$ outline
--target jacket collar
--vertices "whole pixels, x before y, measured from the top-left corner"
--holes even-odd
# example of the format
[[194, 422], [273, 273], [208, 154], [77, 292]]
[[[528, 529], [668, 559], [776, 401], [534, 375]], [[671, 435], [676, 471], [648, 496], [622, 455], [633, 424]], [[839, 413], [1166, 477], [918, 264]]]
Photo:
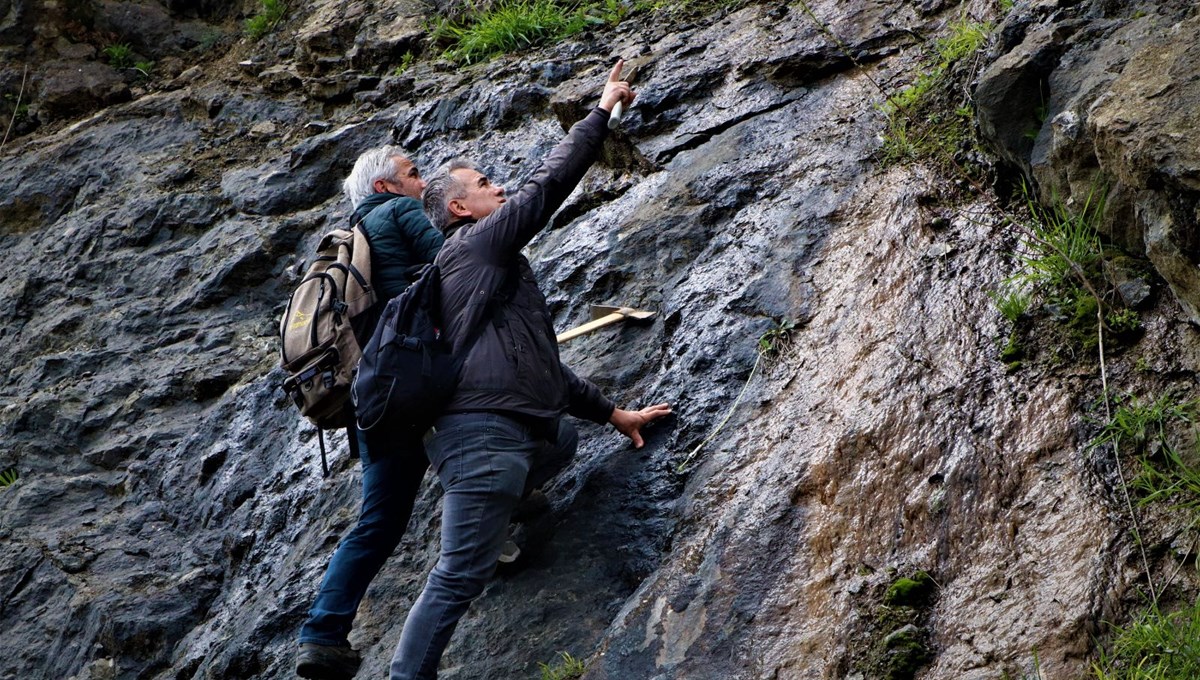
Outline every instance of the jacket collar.
[[448, 225], [445, 229], [445, 237], [448, 239], [458, 232], [463, 227], [476, 223], [477, 220], [470, 218], [463, 218]]
[[354, 211], [355, 216], [360, 220], [378, 207], [394, 199], [409, 198], [405, 196], [388, 192], [377, 192], [369, 195], [360, 202]]

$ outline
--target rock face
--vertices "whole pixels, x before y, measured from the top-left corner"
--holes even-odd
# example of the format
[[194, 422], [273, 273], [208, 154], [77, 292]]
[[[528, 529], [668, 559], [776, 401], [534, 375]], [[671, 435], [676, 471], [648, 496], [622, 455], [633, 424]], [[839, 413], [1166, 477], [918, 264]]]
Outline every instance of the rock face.
[[1080, 203], [1106, 193], [1105, 230], [1114, 241], [1131, 252], [1147, 255], [1192, 319], [1200, 323], [1200, 253], [1196, 245], [1198, 197], [1196, 133], [1200, 84], [1194, 76], [1200, 20], [1186, 3], [1161, 3], [1152, 9], [1135, 2], [1035, 4], [1011, 16], [1003, 30], [1013, 43], [1001, 46], [1008, 50], [982, 74], [978, 88], [980, 125], [1002, 155], [1036, 181], [1044, 199]]
[[[589, 303], [616, 303], [659, 311], [653, 327], [611, 329], [564, 345], [563, 360], [625, 405], [671, 401], [677, 415], [635, 452], [612, 430], [583, 424], [577, 461], [549, 487], [557, 534], [525, 569], [497, 577], [458, 628], [440, 676], [452, 680], [534, 677], [563, 650], [588, 661], [587, 678], [616, 680], [901, 677], [980, 680], [1027, 673], [1036, 654], [1044, 678], [1086, 676], [1104, 621], [1127, 620], [1141, 576], [1112, 457], [1085, 448], [1095, 428], [1084, 412], [1100, 393], [1098, 373], [1081, 364], [1009, 374], [996, 357], [1002, 322], [985, 292], [1009, 274], [1013, 238], [988, 195], [943, 202], [944, 180], [922, 167], [878, 167], [880, 83], [910, 83], [920, 66], [914, 35], [935, 35], [962, 10], [936, 3], [815, 2], [803, 7], [765, 3], [694, 22], [651, 12], [550, 48], [457, 71], [431, 60], [391, 73], [415, 43], [420, 9], [326, 0], [297, 11], [263, 46], [210, 60], [131, 101], [9, 143], [0, 156], [0, 252], [17, 270], [0, 290], [7, 361], [0, 388], [0, 471], [16, 467], [21, 478], [0, 495], [0, 677], [31, 678], [289, 678], [297, 633], [334, 546], [357, 516], [360, 472], [335, 434], [335, 475], [321, 478], [316, 438], [278, 389], [276, 321], [320, 235], [348, 218], [338, 185], [361, 150], [391, 141], [406, 146], [422, 169], [468, 154], [511, 189], [595, 101], [599, 83], [617, 54], [635, 57], [639, 99], [582, 185], [528, 250], [560, 330], [585, 320]], [[979, 83], [980, 124], [1006, 162], [1036, 178], [1043, 190], [1079, 200], [1094, 176], [1110, 178], [1109, 235], [1150, 258], [1192, 315], [1196, 164], [1193, 117], [1196, 17], [1183, 4], [1033, 3], [1005, 19]], [[350, 640], [366, 659], [358, 677], [383, 677], [405, 615], [437, 555], [438, 489], [429, 477], [405, 539], [367, 594]], [[1200, 338], [1170, 297], [1148, 314], [1142, 356], [1154, 371], [1186, 383], [1200, 357]], [[933, 580], [905, 625], [883, 630], [877, 622], [899, 576]], [[221, 20], [232, 11], [222, 3], [167, 7], [176, 21]], [[1130, 355], [1110, 360], [1108, 381], [1129, 386], [1146, 380]], [[878, 672], [871, 660], [905, 646], [916, 650], [907, 671]], [[1047, 94], [1045, 116], [1032, 109], [1034, 91]]]

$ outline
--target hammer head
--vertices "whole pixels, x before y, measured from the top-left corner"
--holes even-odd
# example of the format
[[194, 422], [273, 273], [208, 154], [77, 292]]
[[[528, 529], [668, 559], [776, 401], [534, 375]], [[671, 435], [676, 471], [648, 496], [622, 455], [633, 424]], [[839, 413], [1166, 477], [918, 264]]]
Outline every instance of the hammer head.
[[622, 307], [598, 305], [592, 305], [590, 308], [590, 315], [592, 320], [596, 320], [610, 315], [616, 313], [620, 314], [624, 317], [626, 321], [643, 322], [648, 322], [656, 316], [656, 312], [643, 310], [638, 310], [627, 307]]

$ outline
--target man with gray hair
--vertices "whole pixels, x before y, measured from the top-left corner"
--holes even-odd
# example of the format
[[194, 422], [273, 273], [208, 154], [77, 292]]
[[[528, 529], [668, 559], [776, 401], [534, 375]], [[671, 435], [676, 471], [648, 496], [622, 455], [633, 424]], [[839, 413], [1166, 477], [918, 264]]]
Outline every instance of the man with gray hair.
[[390, 667], [391, 680], [435, 680], [439, 661], [458, 622], [494, 572], [507, 537], [510, 519], [521, 498], [564, 466], [575, 452], [578, 434], [563, 417], [566, 413], [601, 423], [610, 423], [641, 447], [640, 428], [671, 411], [666, 403], [634, 411], [619, 409], [594, 386], [560, 363], [551, 317], [527, 259], [519, 252], [546, 224], [598, 156], [614, 104], [632, 102], [634, 92], [619, 78], [623, 63], [619, 60], [608, 77], [599, 106], [576, 124], [513, 198], [467, 162], [455, 161], [428, 184], [423, 198], [430, 221], [449, 238], [434, 262], [440, 267], [442, 330], [463, 364], [457, 389], [428, 444], [427, 453], [444, 490], [440, 558], [409, 613]]
[[[368, 586], [399, 543], [405, 530], [428, 463], [421, 440], [411, 434], [389, 431], [384, 425], [368, 431], [356, 431], [362, 469], [363, 499], [359, 521], [336, 548], [309, 616], [301, 628], [296, 670], [301, 677], [324, 680], [350, 680], [358, 670], [360, 654], [349, 646], [347, 636], [359, 605]], [[432, 261], [445, 240], [441, 232], [430, 225], [418, 200], [425, 185], [416, 167], [400, 147], [386, 146], [362, 153], [342, 187], [354, 210], [353, 222], [367, 235], [371, 250], [371, 284], [379, 295], [376, 308], [363, 315], [370, 320], [365, 334], [370, 335], [385, 302], [403, 292], [424, 265]]]

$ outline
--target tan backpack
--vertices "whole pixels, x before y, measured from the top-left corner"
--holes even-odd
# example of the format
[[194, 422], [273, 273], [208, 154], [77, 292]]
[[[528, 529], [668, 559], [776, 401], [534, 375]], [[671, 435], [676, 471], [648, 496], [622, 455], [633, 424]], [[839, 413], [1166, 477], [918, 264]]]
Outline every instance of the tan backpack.
[[[280, 322], [281, 366], [288, 374], [282, 385], [301, 411], [318, 429], [324, 474], [328, 473], [322, 429], [353, 428], [354, 416], [350, 400], [350, 391], [361, 350], [356, 329], [368, 340], [371, 329], [368, 311], [374, 307], [377, 298], [370, 282], [371, 274], [369, 241], [361, 228], [355, 226], [348, 230], [335, 230], [325, 235], [318, 244], [317, 255], [292, 296]], [[352, 449], [356, 448], [355, 432], [347, 430]]]

